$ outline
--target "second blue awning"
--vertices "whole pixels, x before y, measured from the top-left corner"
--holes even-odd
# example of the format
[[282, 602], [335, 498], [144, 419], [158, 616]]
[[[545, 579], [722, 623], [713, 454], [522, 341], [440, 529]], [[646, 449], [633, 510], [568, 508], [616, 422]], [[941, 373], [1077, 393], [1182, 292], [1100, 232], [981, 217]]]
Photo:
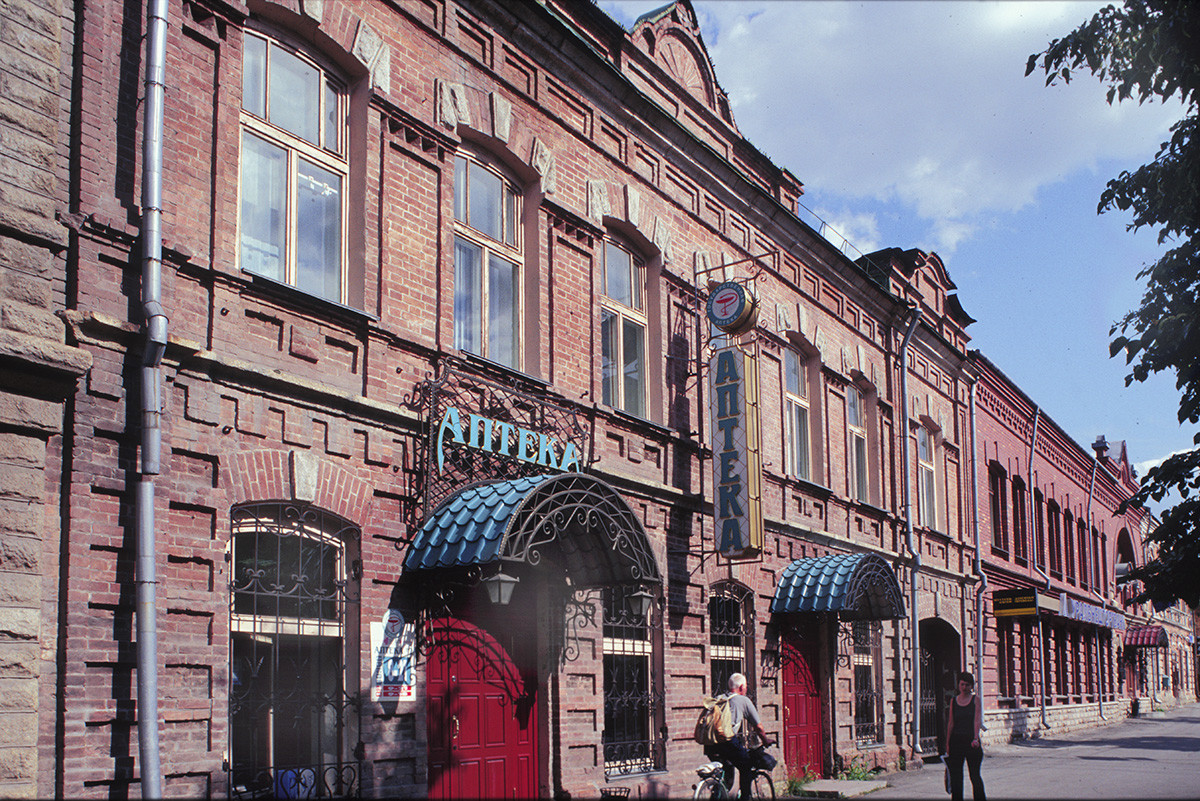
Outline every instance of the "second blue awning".
[[837, 554], [797, 560], [786, 568], [778, 583], [771, 607], [772, 613], [833, 612], [846, 619], [891, 619], [904, 617], [904, 599], [894, 572], [889, 564], [877, 554], [857, 553], [853, 554]]

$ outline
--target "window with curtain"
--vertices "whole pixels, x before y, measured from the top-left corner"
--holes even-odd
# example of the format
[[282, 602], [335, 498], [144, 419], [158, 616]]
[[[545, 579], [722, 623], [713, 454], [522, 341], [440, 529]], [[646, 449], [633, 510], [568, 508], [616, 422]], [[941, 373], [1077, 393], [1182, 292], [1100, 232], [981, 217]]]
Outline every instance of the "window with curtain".
[[939, 525], [937, 510], [937, 502], [935, 460], [935, 437], [925, 426], [917, 427], [918, 492], [918, 508], [920, 525], [930, 528], [937, 529]]
[[356, 678], [346, 671], [358, 663], [357, 651], [348, 659], [347, 632], [357, 625], [357, 571], [348, 569], [348, 550], [359, 541], [359, 530], [348, 522], [304, 504], [261, 503], [236, 507], [232, 513], [230, 595], [230, 634], [229, 757], [230, 785], [234, 797], [277, 794], [294, 797], [354, 796], [358, 788], [358, 766], [351, 747], [357, 741], [355, 704]]
[[850, 497], [861, 502], [869, 502], [868, 461], [865, 400], [863, 393], [857, 387], [851, 386], [847, 388], [848, 452], [848, 482]]
[[514, 369], [521, 369], [521, 296], [523, 256], [519, 222], [521, 218], [520, 197], [514, 183], [497, 168], [473, 156], [460, 154], [454, 160], [454, 274], [453, 327], [454, 347]]
[[627, 246], [606, 238], [604, 245], [601, 310], [601, 360], [602, 402], [642, 419], [647, 417], [646, 325], [644, 298], [645, 269], [643, 263]]
[[239, 264], [243, 270], [284, 283], [321, 298], [343, 303], [345, 295], [345, 244], [347, 163], [346, 156], [346, 89], [320, 64], [295, 48], [256, 32], [246, 31], [243, 48], [239, 199]]
[[785, 428], [787, 471], [791, 476], [807, 480], [811, 479], [807, 366], [804, 358], [791, 349], [784, 351], [784, 370]]

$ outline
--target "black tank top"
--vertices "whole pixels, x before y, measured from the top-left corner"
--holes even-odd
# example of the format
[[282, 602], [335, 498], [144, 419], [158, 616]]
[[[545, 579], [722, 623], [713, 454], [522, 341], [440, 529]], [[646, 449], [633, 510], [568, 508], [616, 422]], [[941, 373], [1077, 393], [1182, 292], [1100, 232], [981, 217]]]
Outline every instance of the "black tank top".
[[976, 700], [972, 698], [968, 705], [964, 706], [959, 703], [956, 694], [951, 701], [953, 713], [953, 728], [950, 746], [956, 750], [966, 750], [970, 748], [970, 744], [974, 737], [974, 724]]

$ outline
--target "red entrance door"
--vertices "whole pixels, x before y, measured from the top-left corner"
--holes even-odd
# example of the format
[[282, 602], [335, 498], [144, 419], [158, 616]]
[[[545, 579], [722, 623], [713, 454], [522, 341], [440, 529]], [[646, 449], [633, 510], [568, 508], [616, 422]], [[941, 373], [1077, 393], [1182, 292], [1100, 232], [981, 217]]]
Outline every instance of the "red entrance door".
[[444, 617], [435, 622], [430, 632], [435, 644], [427, 662], [427, 702], [429, 741], [429, 799], [477, 798], [533, 798], [538, 796], [536, 677], [523, 675], [508, 652], [491, 634], [467, 621]]
[[809, 771], [819, 777], [823, 776], [823, 744], [821, 718], [821, 705], [816, 672], [818, 652], [815, 627], [805, 627], [803, 631], [782, 636], [783, 711], [784, 715], [783, 735], [784, 757], [789, 769], [797, 775]]

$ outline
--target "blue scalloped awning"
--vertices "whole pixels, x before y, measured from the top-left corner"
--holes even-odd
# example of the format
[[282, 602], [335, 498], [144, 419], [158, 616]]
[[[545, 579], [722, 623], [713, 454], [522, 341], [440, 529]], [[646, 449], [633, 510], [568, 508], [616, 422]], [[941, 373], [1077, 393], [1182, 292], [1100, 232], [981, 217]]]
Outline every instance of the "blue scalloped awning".
[[889, 564], [876, 554], [857, 553], [853, 554], [837, 554], [797, 560], [787, 567], [778, 583], [770, 608], [773, 613], [834, 612], [847, 619], [891, 619], [904, 617], [904, 599], [894, 572]]
[[403, 571], [490, 563], [497, 560], [504, 537], [514, 514], [531, 491], [552, 476], [540, 475], [503, 481], [471, 485], [447, 498], [428, 518], [409, 547], [403, 565]]
[[403, 572], [504, 562], [512, 564], [539, 564], [544, 556], [554, 559], [579, 586], [633, 582], [657, 584], [661, 581], [656, 558], [641, 523], [621, 496], [608, 484], [584, 473], [561, 473], [470, 484], [445, 499], [427, 519], [408, 548], [403, 563]]

